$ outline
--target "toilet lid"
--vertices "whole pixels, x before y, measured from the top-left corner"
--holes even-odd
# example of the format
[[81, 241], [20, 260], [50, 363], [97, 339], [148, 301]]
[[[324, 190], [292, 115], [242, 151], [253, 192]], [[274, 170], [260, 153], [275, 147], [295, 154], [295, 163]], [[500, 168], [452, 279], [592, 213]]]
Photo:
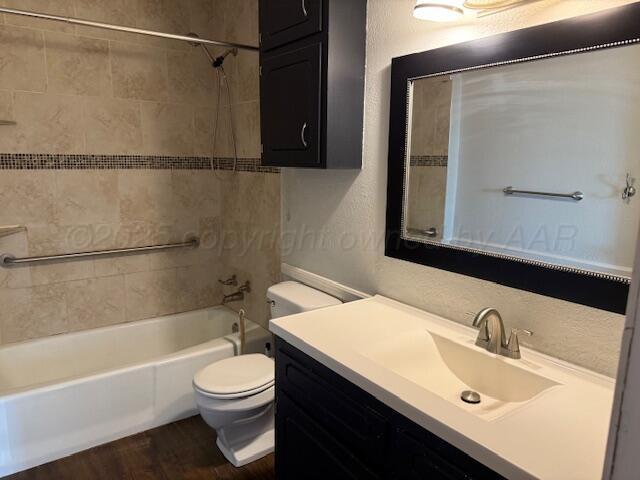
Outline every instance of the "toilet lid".
[[261, 354], [252, 354], [228, 358], [214, 363], [200, 370], [194, 377], [194, 384], [200, 391], [221, 395], [228, 395], [252, 392], [273, 384], [275, 377], [275, 368], [273, 359]]

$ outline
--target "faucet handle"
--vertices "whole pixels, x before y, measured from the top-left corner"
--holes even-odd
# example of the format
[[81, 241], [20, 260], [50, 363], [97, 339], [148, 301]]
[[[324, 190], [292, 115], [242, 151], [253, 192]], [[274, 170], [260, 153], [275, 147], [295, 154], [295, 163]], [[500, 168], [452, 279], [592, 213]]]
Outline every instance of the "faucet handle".
[[533, 332], [525, 329], [513, 328], [507, 345], [507, 353], [510, 358], [519, 359], [521, 358], [520, 347], [518, 338], [521, 333], [528, 336], [532, 336]]
[[219, 279], [219, 283], [225, 286], [236, 286], [238, 285], [237, 276], [234, 274], [229, 278], [225, 280]]

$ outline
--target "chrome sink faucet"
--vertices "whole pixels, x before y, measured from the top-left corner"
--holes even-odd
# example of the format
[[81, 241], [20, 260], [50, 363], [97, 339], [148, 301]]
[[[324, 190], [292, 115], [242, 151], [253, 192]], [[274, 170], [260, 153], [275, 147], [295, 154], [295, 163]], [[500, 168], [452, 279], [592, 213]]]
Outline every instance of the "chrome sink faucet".
[[473, 322], [473, 326], [479, 328], [479, 333], [476, 341], [476, 345], [486, 349], [490, 353], [501, 355], [510, 358], [517, 359], [521, 358], [518, 336], [524, 334], [530, 336], [534, 334], [531, 331], [522, 329], [512, 329], [508, 342], [506, 339], [504, 323], [500, 314], [497, 309], [489, 307], [482, 310], [476, 315]]

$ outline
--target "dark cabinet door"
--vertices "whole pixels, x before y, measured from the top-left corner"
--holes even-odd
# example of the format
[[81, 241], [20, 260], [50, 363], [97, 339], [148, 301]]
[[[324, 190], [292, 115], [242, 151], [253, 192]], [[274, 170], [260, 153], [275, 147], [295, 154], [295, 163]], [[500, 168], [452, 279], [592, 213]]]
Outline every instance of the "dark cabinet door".
[[391, 457], [390, 466], [391, 479], [396, 480], [507, 480], [486, 467], [429, 432], [419, 427], [403, 417], [396, 415], [393, 421], [394, 425], [391, 434]]
[[261, 49], [265, 51], [300, 39], [322, 31], [322, 0], [260, 0], [260, 21]]
[[392, 452], [391, 478], [394, 480], [423, 480], [427, 479], [448, 480], [471, 480], [472, 477], [468, 476], [454, 465], [446, 461], [411, 435], [401, 430], [397, 430], [393, 433], [394, 437]]
[[264, 55], [262, 59], [261, 84], [261, 118], [263, 153], [262, 158], [263, 165], [272, 166], [321, 166], [320, 146], [321, 142], [321, 93], [322, 87], [321, 72], [322, 44], [318, 43], [276, 55]]
[[279, 391], [277, 395], [276, 438], [276, 451], [284, 452], [276, 456], [276, 476], [278, 480], [374, 480], [378, 478], [362, 465], [345, 449], [338, 443], [315, 421], [305, 413], [283, 392]]

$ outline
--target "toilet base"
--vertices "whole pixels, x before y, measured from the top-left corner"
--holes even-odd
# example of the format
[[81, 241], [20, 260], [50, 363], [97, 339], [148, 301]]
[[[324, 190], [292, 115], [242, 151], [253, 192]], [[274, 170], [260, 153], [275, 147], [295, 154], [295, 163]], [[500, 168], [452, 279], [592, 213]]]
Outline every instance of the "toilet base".
[[246, 423], [235, 424], [218, 430], [218, 436], [216, 444], [227, 460], [236, 467], [241, 467], [257, 460], [273, 452], [275, 448], [275, 429], [274, 414], [272, 405], [267, 413], [260, 415], [258, 419], [253, 419]]

